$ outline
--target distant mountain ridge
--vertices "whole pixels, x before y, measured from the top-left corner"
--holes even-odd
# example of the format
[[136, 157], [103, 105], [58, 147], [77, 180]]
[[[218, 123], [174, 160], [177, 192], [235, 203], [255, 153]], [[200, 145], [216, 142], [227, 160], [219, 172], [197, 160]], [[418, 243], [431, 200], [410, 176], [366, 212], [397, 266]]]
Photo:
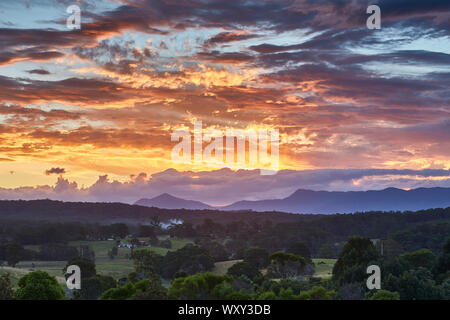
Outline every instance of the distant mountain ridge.
[[310, 213], [323, 214], [346, 213], [373, 211], [414, 211], [435, 208], [445, 208], [450, 206], [450, 188], [422, 188], [410, 190], [405, 190], [394, 188], [388, 188], [383, 190], [357, 191], [340, 192], [336, 191], [316, 191], [300, 189], [284, 199], [274, 199], [250, 201], [246, 200], [236, 202], [228, 206], [220, 207], [212, 207], [198, 201], [186, 200], [165, 194], [149, 200], [145, 199], [139, 200], [136, 205], [151, 206], [162, 208], [179, 209], [185, 208], [188, 209], [213, 209], [230, 211], [241, 210], [250, 210], [262, 212], [267, 211], [276, 211], [292, 213]]
[[163, 209], [195, 209], [199, 210], [210, 209], [215, 209], [212, 207], [199, 201], [187, 200], [173, 196], [167, 193], [165, 193], [150, 199], [141, 199], [134, 204], [137, 205], [151, 207], [155, 207]]

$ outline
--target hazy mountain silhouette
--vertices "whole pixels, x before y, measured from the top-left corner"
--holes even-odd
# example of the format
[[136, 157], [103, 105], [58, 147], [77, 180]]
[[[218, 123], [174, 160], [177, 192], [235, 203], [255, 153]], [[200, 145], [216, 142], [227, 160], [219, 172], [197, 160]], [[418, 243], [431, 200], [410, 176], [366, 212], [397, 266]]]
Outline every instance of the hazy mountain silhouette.
[[378, 191], [363, 191], [341, 192], [313, 191], [300, 189], [287, 198], [281, 199], [253, 201], [239, 201], [228, 206], [220, 208], [222, 210], [243, 210], [266, 211], [278, 211], [294, 213], [320, 213], [324, 214], [341, 213], [347, 213], [371, 211], [414, 211], [432, 208], [445, 208], [450, 206], [450, 188], [422, 188], [406, 191], [401, 189], [389, 188]]
[[450, 188], [421, 188], [408, 191], [394, 188], [389, 188], [382, 190], [338, 192], [318, 191], [299, 189], [287, 198], [252, 201], [245, 200], [236, 202], [228, 206], [218, 207], [213, 207], [199, 201], [187, 200], [170, 195], [166, 193], [151, 199], [141, 199], [134, 204], [138, 205], [166, 209], [212, 209], [229, 211], [234, 210], [275, 211], [293, 213], [318, 213], [322, 214], [347, 213], [373, 211], [415, 211], [433, 208], [443, 208], [450, 207]]
[[170, 194], [165, 193], [150, 199], [141, 199], [134, 204], [137, 205], [151, 207], [155, 207], [165, 209], [214, 209], [214, 208], [210, 206], [199, 201], [187, 200], [170, 195]]

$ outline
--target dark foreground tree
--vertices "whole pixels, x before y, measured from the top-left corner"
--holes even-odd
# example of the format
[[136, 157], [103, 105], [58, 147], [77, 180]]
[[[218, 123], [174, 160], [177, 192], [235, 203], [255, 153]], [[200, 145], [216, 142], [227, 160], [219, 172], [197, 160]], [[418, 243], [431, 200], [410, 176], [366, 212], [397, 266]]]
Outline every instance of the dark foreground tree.
[[65, 298], [64, 292], [62, 288], [55, 277], [50, 275], [44, 271], [35, 271], [25, 275], [20, 279], [18, 283], [18, 287], [19, 287], [15, 293], [15, 298], [19, 300], [64, 300]]
[[246, 262], [253, 265], [258, 268], [264, 268], [268, 266], [270, 262], [268, 252], [264, 249], [256, 247], [248, 247], [244, 252], [244, 262]]
[[347, 283], [359, 283], [364, 281], [367, 277], [366, 271], [368, 266], [378, 258], [378, 252], [370, 239], [358, 237], [351, 237], [344, 246], [335, 265], [334, 265], [332, 273], [333, 274], [332, 279], [341, 285]]
[[134, 262], [136, 272], [141, 273], [146, 273], [150, 274], [157, 273], [161, 273], [163, 261], [164, 257], [150, 250], [144, 249], [140, 249], [134, 251], [131, 257]]
[[13, 242], [6, 245], [6, 259], [9, 266], [14, 267], [24, 258], [25, 251], [22, 245], [18, 243]]
[[207, 272], [205, 272], [182, 278], [178, 278], [173, 281], [169, 289], [169, 299], [179, 299], [183, 300], [187, 299], [192, 300], [203, 300], [216, 299], [218, 298], [216, 293], [215, 288], [225, 282], [232, 284], [233, 278], [228, 275], [218, 275]]
[[288, 279], [293, 278], [297, 278], [314, 274], [314, 269], [308, 264], [305, 258], [289, 253], [278, 252], [273, 254], [269, 256], [271, 263], [268, 269], [268, 273], [271, 277], [276, 278]]
[[108, 290], [103, 293], [100, 299], [103, 300], [162, 300], [167, 299], [167, 289], [163, 286], [160, 277], [154, 277], [151, 279], [144, 279], [135, 283], [129, 282], [123, 285], [116, 288], [112, 288]]
[[96, 267], [95, 262], [89, 259], [81, 257], [77, 257], [68, 261], [64, 269], [63, 270], [64, 274], [66, 274], [67, 267], [73, 265], [79, 266], [81, 271], [81, 278], [84, 279], [90, 278], [96, 275]]
[[0, 276], [0, 300], [12, 300], [13, 298], [14, 291], [13, 290], [11, 282], [10, 276], [8, 273]]
[[304, 258], [308, 261], [311, 261], [311, 255], [310, 251], [308, 247], [305, 243], [301, 242], [291, 244], [286, 251], [287, 253], [291, 253], [295, 255], [300, 256]]
[[331, 244], [327, 243], [321, 246], [318, 253], [318, 257], [324, 259], [333, 259], [337, 258], [337, 250], [335, 246]]
[[238, 278], [243, 275], [247, 277], [251, 280], [252, 280], [258, 277], [262, 276], [262, 275], [258, 268], [253, 265], [246, 262], [238, 262], [232, 266], [228, 269], [227, 273], [235, 278]]
[[383, 282], [384, 287], [386, 290], [398, 292], [400, 295], [401, 300], [440, 300], [445, 298], [444, 288], [436, 284], [430, 271], [422, 267], [421, 267], [416, 270], [405, 271], [402, 275], [396, 276], [389, 274]]
[[74, 258], [79, 256], [79, 253], [76, 247], [69, 246], [69, 245], [53, 243], [45, 244], [40, 246], [39, 257], [40, 260], [49, 261], [66, 261]]
[[82, 284], [81, 289], [76, 296], [78, 299], [85, 300], [97, 300], [102, 294], [104, 292], [109, 289], [114, 288], [118, 285], [116, 281], [112, 276], [95, 275], [95, 276], [88, 278], [82, 280]]
[[434, 272], [438, 281], [441, 281], [445, 279], [450, 279], [450, 237], [445, 243], [442, 250], [442, 254], [438, 257], [437, 263], [434, 269]]
[[399, 293], [386, 290], [378, 290], [368, 299], [371, 300], [400, 300], [400, 296]]
[[189, 275], [192, 275], [196, 273], [208, 271], [212, 270], [214, 266], [214, 260], [206, 249], [193, 245], [189, 244], [184, 247], [176, 251], [169, 251], [164, 258], [163, 263], [164, 267], [162, 271], [162, 276], [167, 279], [172, 279], [177, 272], [184, 272]]
[[433, 252], [431, 250], [427, 249], [421, 249], [414, 252], [406, 253], [400, 255], [400, 258], [407, 262], [413, 269], [417, 269], [421, 267], [428, 269], [432, 269], [434, 266], [436, 262], [437, 258]]
[[200, 243], [200, 246], [206, 249], [211, 257], [213, 258], [215, 262], [226, 261], [229, 259], [229, 254], [223, 245], [216, 241], [206, 241], [202, 243]]

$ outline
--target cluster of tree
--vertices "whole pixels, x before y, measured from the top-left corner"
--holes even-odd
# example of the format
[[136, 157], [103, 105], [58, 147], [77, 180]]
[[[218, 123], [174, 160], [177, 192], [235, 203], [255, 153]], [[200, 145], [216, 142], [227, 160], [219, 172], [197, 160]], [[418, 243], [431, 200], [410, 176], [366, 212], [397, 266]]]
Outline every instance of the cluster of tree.
[[207, 300], [211, 299], [220, 300], [289, 300], [328, 300], [336, 297], [336, 293], [332, 290], [328, 290], [319, 284], [315, 285], [308, 285], [307, 282], [302, 282], [295, 280], [290, 280], [283, 283], [263, 278], [256, 282], [251, 281], [247, 278], [243, 277], [235, 277], [228, 275], [218, 275], [206, 272], [207, 273], [200, 273], [190, 276], [175, 279], [171, 284], [168, 291], [168, 299], [175, 299]]
[[289, 253], [277, 252], [269, 256], [271, 263], [268, 269], [268, 275], [273, 278], [291, 279], [292, 278], [302, 278], [305, 276], [309, 276], [313, 275], [315, 271], [313, 267], [309, 264], [307, 262], [305, 258]]
[[11, 279], [9, 273], [7, 273], [0, 276], [0, 300], [12, 300], [14, 297], [14, 292]]
[[[361, 299], [365, 297], [371, 299], [379, 299], [388, 295], [385, 291], [391, 292], [390, 296], [405, 300], [450, 299], [450, 239], [443, 245], [441, 256], [436, 256], [430, 249], [422, 249], [395, 257], [380, 256], [372, 242], [368, 238], [352, 237], [345, 245], [333, 269], [333, 281], [339, 290], [339, 294], [342, 299]], [[367, 269], [368, 265], [378, 265], [382, 271], [382, 293], [366, 292]]]
[[[450, 208], [445, 209], [434, 209], [415, 212], [376, 212], [305, 217], [297, 214], [297, 221], [279, 221], [268, 215], [268, 220], [245, 220], [241, 217], [240, 221], [219, 222], [208, 217], [200, 223], [194, 224], [186, 220], [183, 224], [174, 226], [168, 231], [172, 237], [187, 238], [194, 238], [198, 244], [214, 240], [229, 239], [223, 244], [230, 258], [241, 259], [243, 251], [246, 247], [255, 246], [265, 249], [270, 252], [283, 251], [298, 254], [304, 257], [336, 258], [346, 240], [351, 236], [355, 235], [375, 239], [389, 239], [394, 255], [400, 252], [427, 248], [438, 254], [442, 243], [450, 232], [450, 222], [446, 222], [450, 216]], [[294, 248], [299, 243], [302, 247]], [[222, 213], [225, 217], [227, 213]]]
[[202, 237], [204, 238], [196, 238], [195, 241], [196, 244], [206, 250], [212, 258], [213, 258], [214, 262], [226, 261], [230, 259], [230, 254], [229, 250], [227, 250], [225, 246], [221, 244], [221, 242], [216, 240], [212, 240], [209, 238]]
[[[168, 289], [162, 286], [160, 278], [154, 276], [150, 279], [145, 279], [137, 281], [131, 280], [124, 284], [115, 288], [110, 289], [103, 293], [100, 299], [105, 300], [137, 300], [141, 299], [154, 300], [170, 299], [181, 300], [272, 300], [280, 299], [285, 300], [328, 300], [336, 297], [336, 293], [319, 285], [308, 286], [299, 282], [293, 282], [295, 286], [302, 286], [304, 290], [295, 292], [292, 288], [286, 287], [286, 283], [280, 285], [278, 282], [267, 280], [263, 285], [259, 285], [244, 278], [235, 278], [229, 275], [219, 275], [208, 272], [201, 272], [193, 275], [177, 278], [172, 281]], [[264, 285], [268, 287], [268, 282], [270, 282], [269, 290], [265, 290]]]
[[59, 243], [52, 243], [40, 245], [37, 251], [26, 249], [18, 242], [10, 242], [0, 243], [0, 265], [4, 260], [10, 266], [14, 267], [21, 261], [66, 261], [80, 255], [79, 250], [75, 247]]
[[[408, 228], [416, 224], [440, 220], [449, 220], [448, 215], [450, 208], [423, 210], [416, 212], [370, 212], [351, 214], [321, 215], [312, 215], [290, 214], [279, 212], [260, 212], [244, 211], [224, 212], [216, 210], [172, 210], [135, 206], [119, 203], [82, 203], [45, 200], [37, 200], [33, 201], [0, 201], [0, 211], [2, 219], [21, 219], [28, 222], [41, 220], [50, 221], [91, 222], [119, 221], [117, 220], [140, 222], [146, 221], [150, 218], [155, 221], [175, 219], [180, 219], [195, 226], [200, 226], [205, 219], [215, 222], [213, 227], [222, 226], [222, 234], [240, 233], [243, 228], [249, 227], [253, 229], [263, 227], [267, 224], [281, 224], [285, 223], [303, 225], [307, 228], [315, 228], [322, 225], [322, 231], [343, 237], [343, 241], [355, 234], [371, 238], [384, 238], [391, 234]], [[221, 230], [209, 229], [206, 223], [195, 231], [201, 234], [207, 234], [222, 235], [216, 232]], [[242, 226], [242, 221], [247, 226]], [[228, 228], [233, 226], [238, 228]]]
[[[146, 220], [150, 219], [150, 224], [130, 227], [122, 223], [107, 225], [81, 223], [25, 221], [2, 219], [0, 225], [0, 238], [23, 245], [63, 244], [77, 240], [104, 240], [108, 238], [122, 238], [131, 233], [138, 237], [147, 237], [151, 245], [168, 247], [172, 245], [168, 241], [160, 242], [157, 235], [167, 234], [173, 237], [194, 239], [197, 244], [209, 250], [215, 261], [230, 259], [241, 259], [245, 248], [255, 246], [274, 252], [280, 251], [289, 252], [305, 257], [336, 258], [346, 240], [353, 235], [371, 238], [395, 240], [399, 251], [410, 251], [422, 248], [427, 248], [438, 254], [443, 240], [450, 231], [450, 208], [425, 210], [417, 212], [377, 212], [329, 215], [297, 215], [281, 213], [224, 212], [208, 211], [197, 212], [193, 211], [183, 216], [183, 224], [174, 225], [168, 230], [161, 228], [161, 219], [181, 218], [179, 211], [164, 210], [165, 215], [147, 213]], [[69, 216], [79, 206], [90, 211], [112, 209], [112, 214], [118, 210], [136, 210], [142, 215], [141, 210], [152, 209], [140, 207], [125, 207], [119, 204], [86, 204], [46, 202], [49, 211], [63, 210]], [[4, 202], [0, 201], [2, 216], [13, 209], [29, 211], [33, 209], [32, 203], [36, 205], [37, 212], [45, 202]], [[303, 248], [292, 248], [300, 243]]]
[[72, 259], [76, 257], [80, 254], [76, 247], [64, 244], [57, 244], [51, 243], [49, 244], [45, 244], [40, 246], [39, 251], [34, 259], [45, 261], [66, 261]]
[[392, 238], [402, 245], [401, 246], [404, 250], [409, 252], [421, 249], [422, 248], [427, 248], [438, 254], [441, 253], [442, 245], [450, 234], [450, 222], [444, 222], [440, 223], [434, 223], [420, 224], [410, 229], [403, 231], [398, 232], [392, 235]]
[[[101, 225], [76, 223], [29, 222], [3, 219], [0, 228], [0, 262], [5, 261], [12, 266], [23, 260], [53, 260], [68, 261], [67, 265], [77, 264], [82, 268], [83, 289], [74, 293], [75, 299], [180, 299], [188, 297], [195, 299], [404, 299], [450, 299], [450, 241], [441, 247], [450, 233], [449, 208], [401, 213], [397, 212], [385, 213], [377, 212], [324, 216], [271, 213], [218, 213], [214, 211], [197, 212], [182, 216], [185, 222], [166, 229], [161, 228], [160, 217], [155, 214], [150, 225], [128, 226], [124, 224]], [[171, 240], [159, 240], [158, 236], [165, 235], [181, 238], [190, 238], [196, 242], [175, 251], [170, 251], [164, 256], [147, 249], [132, 250], [131, 257], [134, 261], [136, 271], [120, 281], [97, 274], [95, 267], [95, 254], [88, 246], [71, 247], [68, 241], [83, 240], [103, 240], [109, 238], [121, 238], [133, 233], [132, 243], [139, 243], [138, 237], [148, 237], [150, 244], [171, 248]], [[0, 278], [0, 297], [29, 298], [30, 282], [44, 283], [52, 289], [43, 297], [57, 297], [59, 291], [53, 288], [54, 281], [45, 274], [33, 274], [19, 284], [19, 288], [12, 294], [10, 280], [7, 276]], [[338, 258], [330, 281], [311, 277], [314, 271], [311, 257]], [[366, 267], [373, 264], [382, 267], [382, 290], [368, 292], [365, 283], [367, 278]], [[215, 263], [232, 259], [243, 260], [230, 267], [226, 275], [210, 274]], [[0, 203], [7, 212], [18, 206], [24, 212], [31, 210], [28, 202]], [[50, 202], [50, 211], [60, 209], [64, 211], [80, 209], [79, 205]], [[102, 215], [107, 208], [121, 210], [129, 207], [111, 204], [95, 207]], [[116, 242], [108, 253], [111, 259], [118, 255]], [[138, 207], [136, 214], [149, 219], [148, 211]], [[38, 251], [26, 250], [23, 246], [30, 244], [39, 245]], [[166, 218], [179, 217], [173, 211], [165, 210]], [[162, 279], [173, 281], [167, 289]], [[383, 240], [374, 244], [369, 238]], [[93, 209], [88, 205], [83, 205], [90, 213]], [[44, 203], [37, 202], [39, 210]]]
[[206, 249], [192, 244], [189, 244], [184, 247], [175, 251], [170, 251], [164, 256], [157, 254], [150, 250], [142, 249], [134, 251], [131, 257], [134, 261], [136, 269], [136, 272], [151, 274], [156, 273], [167, 279], [171, 279], [177, 276], [184, 275], [191, 275], [200, 272], [212, 270], [214, 266], [214, 260]]
[[111, 288], [107, 290], [101, 295], [100, 300], [163, 300], [167, 299], [167, 289], [163, 286], [160, 278], [156, 277], [150, 279], [145, 279], [135, 282], [131, 281], [121, 286], [115, 288]]
[[[14, 267], [21, 261], [66, 261], [78, 256], [82, 256], [90, 259], [95, 260], [95, 253], [86, 246], [75, 247], [68, 244], [69, 241], [86, 240], [104, 240], [110, 238], [122, 238], [128, 235], [130, 231], [127, 225], [122, 223], [117, 223], [109, 225], [105, 225], [74, 223], [54, 223], [34, 221], [27, 223], [23, 221], [11, 220], [0, 220], [1, 224], [0, 231], [0, 265], [5, 262], [10, 266]], [[24, 249], [26, 245], [31, 245], [38, 246], [37, 250]], [[117, 256], [117, 249], [112, 248], [112, 256]]]
[[117, 223], [109, 225], [90, 224], [86, 224], [75, 222], [68, 222], [62, 223], [58, 222], [52, 223], [48, 222], [32, 221], [0, 220], [1, 227], [0, 230], [0, 239], [7, 239], [25, 245], [37, 245], [53, 243], [67, 243], [71, 241], [86, 240], [105, 240], [112, 237], [123, 238], [130, 233], [128, 226], [123, 223]]
[[152, 245], [156, 245], [158, 244], [157, 231], [160, 229], [158, 228], [153, 226], [145, 225], [140, 225], [138, 226], [137, 235], [138, 237], [142, 237], [149, 238], [149, 243]]
[[13, 290], [12, 282], [9, 274], [0, 275], [0, 300], [65, 300], [65, 293], [63, 287], [58, 282], [55, 276], [50, 275], [44, 271], [35, 271], [25, 275], [19, 279], [16, 290]]
[[108, 257], [112, 260], [114, 260], [118, 255], [118, 245], [116, 242], [116, 244], [112, 246], [111, 250], [108, 251]]
[[87, 258], [81, 257], [77, 257], [68, 261], [66, 266], [63, 270], [63, 273], [66, 275], [67, 267], [71, 265], [76, 265], [80, 267], [81, 271], [81, 284], [82, 282], [81, 290], [74, 291], [74, 297], [72, 298], [83, 300], [97, 300], [106, 290], [117, 287], [117, 282], [114, 278], [110, 276], [106, 276], [97, 274], [95, 262]]
[[[172, 210], [166, 209], [152, 208], [121, 203], [100, 203], [78, 202], [67, 202], [47, 200], [15, 201], [8, 201], [0, 200], [0, 213], [2, 219], [20, 219], [24, 221], [63, 221], [67, 222], [102, 223], [109, 221], [132, 221], [136, 223], [148, 222], [149, 218], [153, 221], [167, 221], [173, 219], [179, 219], [183, 220], [187, 218], [189, 222], [195, 225], [200, 224], [204, 219], [209, 218], [217, 222], [224, 224], [234, 221], [245, 220], [251, 220], [258, 222], [269, 220], [280, 222], [284, 222], [299, 221], [300, 215], [296, 215], [278, 212], [258, 213], [247, 211], [224, 212], [216, 210], [194, 210], [178, 209]], [[308, 220], [312, 218], [305, 215], [304, 219]]]

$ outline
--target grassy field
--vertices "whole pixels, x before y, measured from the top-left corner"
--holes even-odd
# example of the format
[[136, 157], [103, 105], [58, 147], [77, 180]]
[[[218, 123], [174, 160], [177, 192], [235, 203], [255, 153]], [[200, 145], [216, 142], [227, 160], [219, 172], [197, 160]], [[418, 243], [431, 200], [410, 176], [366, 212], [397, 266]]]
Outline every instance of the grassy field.
[[[322, 277], [331, 277], [333, 267], [337, 259], [312, 259], [315, 264], [315, 268], [316, 272], [315, 276]], [[212, 272], [216, 274], [226, 274], [229, 268], [235, 264], [243, 260], [231, 260], [229, 261], [219, 262], [215, 263], [215, 266]], [[260, 270], [263, 274], [267, 273], [267, 269]]]
[[222, 275], [226, 274], [229, 268], [235, 264], [239, 262], [241, 262], [244, 260], [229, 260], [231, 261], [216, 262], [215, 265], [214, 270], [213, 268], [212, 273]]
[[[95, 253], [95, 260], [97, 272], [99, 274], [112, 276], [118, 279], [129, 276], [127, 275], [134, 271], [133, 261], [129, 259], [132, 250], [128, 248], [118, 248], [118, 255], [112, 260], [109, 258], [108, 253], [115, 244], [115, 241], [77, 241], [69, 243], [71, 246], [78, 247], [81, 245], [88, 245]], [[28, 272], [32, 270], [34, 264], [34, 270], [44, 270], [55, 276], [63, 277], [63, 269], [66, 265], [66, 261], [23, 261], [18, 264], [16, 269], [20, 271]], [[177, 250], [192, 242], [190, 239], [170, 239], [172, 243], [172, 248], [170, 249], [155, 247], [149, 247], [144, 249], [151, 250], [159, 254], [164, 255], [169, 251]], [[26, 246], [27, 249], [38, 251], [40, 246]], [[149, 241], [145, 238], [140, 238], [140, 240]]]
[[[312, 259], [315, 265], [315, 268], [316, 272], [315, 276], [322, 277], [331, 277], [333, 267], [336, 262], [336, 259]], [[321, 263], [323, 262], [324, 264]]]
[[[168, 251], [174, 251], [182, 248], [189, 243], [194, 243], [190, 240], [186, 239], [178, 239], [174, 238], [176, 239], [170, 239], [172, 243], [172, 247], [173, 248], [169, 249], [157, 247], [148, 248], [153, 251], [155, 251], [154, 252], [162, 255], [166, 255]], [[148, 239], [143, 239], [146, 240]]]
[[[76, 241], [69, 244], [78, 248], [81, 245], [88, 245], [95, 253], [97, 273], [104, 275], [110, 275], [117, 279], [127, 277], [129, 273], [134, 271], [133, 261], [129, 259], [132, 250], [128, 248], [119, 248], [117, 256], [112, 261], [107, 254], [115, 244], [115, 241]], [[15, 282], [19, 277], [28, 272], [34, 270], [44, 270], [55, 276], [59, 277], [59, 281], [63, 276], [63, 269], [66, 265], [66, 261], [22, 261], [14, 268], [10, 268], [4, 267], [0, 268], [0, 272], [10, 271]], [[313, 259], [316, 271], [316, 276], [321, 277], [331, 277], [332, 269], [336, 261], [335, 259]], [[171, 239], [172, 244], [172, 248], [168, 249], [159, 247], [150, 247], [146, 248], [164, 256], [169, 251], [177, 250], [192, 242], [190, 239]], [[243, 260], [230, 260], [216, 263], [212, 272], [218, 274], [226, 274], [229, 268], [236, 263]], [[39, 246], [26, 246], [27, 249], [39, 251]], [[148, 239], [142, 238], [140, 240], [148, 241]]]

